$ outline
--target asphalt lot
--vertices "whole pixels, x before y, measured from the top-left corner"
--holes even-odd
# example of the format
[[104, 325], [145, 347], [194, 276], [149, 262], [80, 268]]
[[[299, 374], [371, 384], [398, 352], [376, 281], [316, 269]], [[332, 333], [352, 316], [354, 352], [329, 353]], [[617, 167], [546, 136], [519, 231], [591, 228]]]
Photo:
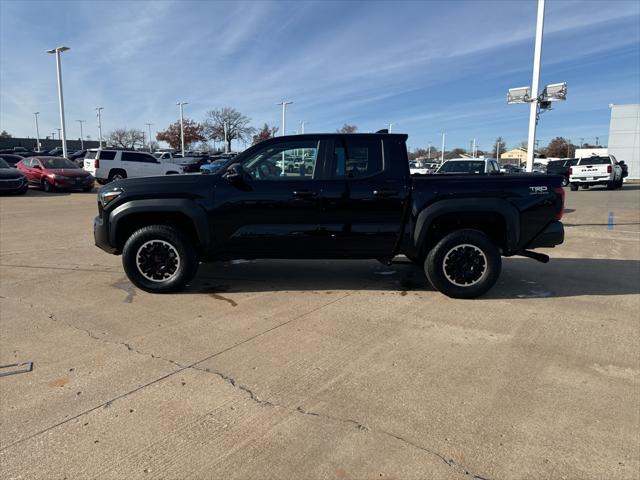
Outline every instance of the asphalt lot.
[[483, 299], [466, 301], [448, 299], [429, 288], [421, 271], [407, 264], [382, 265], [376, 262], [264, 261], [217, 263], [201, 267], [197, 281], [183, 294], [155, 296], [137, 290], [125, 279], [119, 259], [93, 247], [92, 222], [96, 210], [95, 194], [47, 194], [32, 190], [25, 196], [0, 198], [0, 365], [33, 360], [34, 371], [0, 378], [0, 478], [286, 478], [295, 479], [504, 478], [581, 479], [640, 478], [640, 185], [626, 185], [622, 191], [567, 191], [566, 243], [548, 252], [553, 259], [547, 266], [525, 258], [506, 259], [500, 283]]

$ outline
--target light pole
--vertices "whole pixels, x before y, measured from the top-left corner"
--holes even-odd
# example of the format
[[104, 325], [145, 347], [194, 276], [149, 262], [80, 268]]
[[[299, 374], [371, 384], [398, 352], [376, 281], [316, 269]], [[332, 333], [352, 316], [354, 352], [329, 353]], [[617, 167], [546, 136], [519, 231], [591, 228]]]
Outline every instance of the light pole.
[[441, 163], [445, 162], [444, 161], [444, 157], [445, 141], [445, 137], [446, 133], [444, 132], [442, 132], [442, 141], [441, 158]]
[[534, 150], [539, 102], [538, 95], [542, 44], [543, 36], [544, 18], [545, 0], [538, 0], [537, 19], [535, 44], [532, 83], [531, 90], [531, 98], [528, 141], [527, 158], [527, 171], [530, 172], [533, 170]]
[[476, 158], [476, 140], [474, 137], [473, 141], [472, 152], [472, 157], [475, 158]]
[[430, 160], [431, 148], [431, 142], [429, 142], [428, 145], [428, 147], [427, 160]]
[[85, 121], [87, 120], [76, 120], [80, 125], [80, 134], [81, 146], [81, 150], [84, 150], [83, 139], [83, 123], [87, 122]]
[[99, 148], [101, 149], [103, 145], [102, 129], [101, 118], [101, 110], [105, 109], [103, 107], [96, 107], [98, 121], [99, 137]]
[[227, 141], [228, 135], [228, 124], [225, 120], [225, 122], [223, 122], [224, 136], [224, 154], [229, 153], [228, 144], [228, 139]]
[[58, 90], [59, 104], [61, 128], [62, 136], [61, 135], [63, 153], [63, 157], [67, 158], [66, 134], [65, 127], [64, 104], [63, 93], [62, 78], [60, 56], [61, 53], [70, 49], [67, 47], [63, 46], [61, 47], [57, 47], [53, 49], [47, 50], [47, 53], [55, 54], [56, 60], [57, 78]]
[[286, 109], [287, 105], [294, 103], [291, 101], [285, 101], [283, 100], [282, 102], [275, 104], [282, 106], [282, 131], [281, 136], [285, 136], [286, 134]]
[[[62, 129], [58, 128], [57, 127], [58, 137], [59, 140], [62, 139], [61, 130]], [[63, 150], [63, 156], [64, 154], [64, 148]], [[66, 142], [66, 137], [65, 140]]]
[[151, 141], [151, 126], [154, 124], [150, 123], [149, 123], [144, 124], [148, 127], [149, 139], [149, 150], [150, 154], [152, 152]]
[[301, 127], [300, 131], [302, 135], [303, 134], [305, 133], [305, 124], [309, 122], [302, 121], [301, 123]]
[[36, 149], [39, 151], [41, 151], [40, 142], [39, 133], [38, 116], [40, 112], [34, 112], [36, 129], [36, 136], [37, 140]]
[[185, 148], [184, 143], [184, 135], [183, 114], [183, 106], [189, 103], [187, 102], [177, 102], [178, 107], [179, 105], [180, 117], [180, 122], [181, 140], [181, 144], [182, 156], [184, 157]]
[[52, 132], [52, 139], [55, 140], [55, 132]]
[[388, 133], [392, 133], [391, 132], [392, 127], [394, 124], [390, 122], [389, 124], [388, 122]]

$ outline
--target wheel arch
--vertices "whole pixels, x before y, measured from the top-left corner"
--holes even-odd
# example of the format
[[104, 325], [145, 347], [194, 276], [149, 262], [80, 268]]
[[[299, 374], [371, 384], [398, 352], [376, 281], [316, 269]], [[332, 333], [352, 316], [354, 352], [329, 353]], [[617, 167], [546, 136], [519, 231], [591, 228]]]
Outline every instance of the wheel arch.
[[205, 211], [190, 200], [182, 199], [170, 199], [150, 200], [135, 200], [119, 206], [109, 215], [109, 243], [115, 246], [117, 250], [121, 251], [126, 239], [136, 230], [142, 227], [156, 224], [174, 226], [190, 238], [199, 252], [205, 251], [208, 247], [210, 239], [207, 216]]
[[516, 248], [520, 239], [520, 214], [515, 207], [501, 199], [463, 198], [463, 199], [441, 200], [427, 207], [418, 214], [413, 237], [414, 248], [424, 254], [447, 234], [456, 229], [473, 229], [478, 230], [486, 234], [504, 250], [509, 251]]

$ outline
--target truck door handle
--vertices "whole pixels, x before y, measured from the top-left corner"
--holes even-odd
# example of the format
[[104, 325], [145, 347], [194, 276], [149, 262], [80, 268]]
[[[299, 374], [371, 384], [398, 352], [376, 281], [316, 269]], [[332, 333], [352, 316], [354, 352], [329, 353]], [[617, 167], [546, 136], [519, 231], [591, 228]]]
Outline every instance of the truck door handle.
[[292, 192], [295, 197], [303, 198], [307, 198], [317, 196], [317, 192], [313, 191], [305, 190], [297, 190]]
[[398, 195], [398, 191], [381, 189], [383, 190], [374, 190], [373, 193], [374, 196], [383, 197], [387, 197], [391, 196]]

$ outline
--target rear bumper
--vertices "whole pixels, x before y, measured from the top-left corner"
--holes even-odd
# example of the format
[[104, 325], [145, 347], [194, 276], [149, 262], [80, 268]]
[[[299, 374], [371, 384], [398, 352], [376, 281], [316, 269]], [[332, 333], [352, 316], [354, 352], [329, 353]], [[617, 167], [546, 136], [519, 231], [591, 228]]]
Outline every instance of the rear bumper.
[[98, 216], [94, 220], [94, 239], [95, 245], [103, 250], [108, 253], [117, 254], [117, 249], [109, 243], [109, 236], [107, 222], [102, 218]]
[[562, 223], [558, 221], [555, 221], [551, 223], [539, 234], [525, 247], [526, 249], [543, 248], [550, 248], [563, 243], [564, 239], [564, 228]]

